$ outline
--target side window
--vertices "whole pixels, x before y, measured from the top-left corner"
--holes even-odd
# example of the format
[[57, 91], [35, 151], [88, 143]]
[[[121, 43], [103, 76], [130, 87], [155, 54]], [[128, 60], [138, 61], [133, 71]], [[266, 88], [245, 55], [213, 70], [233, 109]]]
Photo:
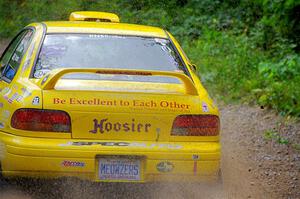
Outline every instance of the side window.
[[5, 66], [4, 71], [3, 69], [2, 75], [3, 79], [8, 79], [6, 80], [11, 81], [14, 77], [20, 65], [22, 59], [30, 43], [33, 34], [33, 30], [26, 30], [20, 34], [11, 45], [3, 57], [1, 64], [3, 63]]
[[9, 60], [17, 45], [21, 39], [24, 35], [24, 33], [19, 34], [13, 41], [12, 41], [3, 54], [0, 62], [1, 68], [3, 71], [3, 68], [7, 65]]

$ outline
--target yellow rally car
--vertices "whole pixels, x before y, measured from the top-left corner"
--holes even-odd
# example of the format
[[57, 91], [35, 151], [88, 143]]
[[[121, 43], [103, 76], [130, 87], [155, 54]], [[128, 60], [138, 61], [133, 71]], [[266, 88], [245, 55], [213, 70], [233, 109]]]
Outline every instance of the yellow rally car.
[[124, 182], [148, 182], [169, 180], [176, 181], [196, 181], [217, 179], [220, 166], [220, 149], [219, 136], [220, 126], [218, 110], [202, 85], [187, 57], [171, 34], [160, 28], [120, 23], [117, 15], [111, 13], [95, 12], [72, 12], [69, 21], [34, 23], [24, 28], [12, 41], [4, 52], [1, 59], [0, 104], [0, 152], [1, 170], [3, 177], [32, 177], [51, 178], [73, 176], [93, 181]]

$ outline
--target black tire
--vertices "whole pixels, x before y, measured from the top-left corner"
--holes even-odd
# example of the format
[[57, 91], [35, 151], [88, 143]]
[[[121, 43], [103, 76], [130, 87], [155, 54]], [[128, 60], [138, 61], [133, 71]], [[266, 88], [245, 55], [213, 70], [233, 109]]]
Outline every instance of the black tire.
[[0, 163], [0, 188], [5, 187], [3, 186], [8, 186], [9, 183], [7, 178], [5, 178], [2, 174], [2, 168]]

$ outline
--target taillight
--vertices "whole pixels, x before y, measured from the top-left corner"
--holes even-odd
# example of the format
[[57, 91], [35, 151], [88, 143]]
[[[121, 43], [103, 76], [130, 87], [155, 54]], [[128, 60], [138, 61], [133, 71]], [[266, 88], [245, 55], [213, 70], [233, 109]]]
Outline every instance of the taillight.
[[220, 124], [219, 117], [214, 115], [180, 115], [175, 118], [173, 125], [171, 135], [176, 136], [215, 136], [219, 134], [220, 126]]
[[32, 131], [55, 132], [71, 132], [71, 121], [69, 116], [66, 112], [62, 111], [54, 110], [29, 109], [28, 109], [17, 109], [19, 110], [15, 111], [12, 117], [11, 122], [11, 126], [14, 128], [24, 130]]

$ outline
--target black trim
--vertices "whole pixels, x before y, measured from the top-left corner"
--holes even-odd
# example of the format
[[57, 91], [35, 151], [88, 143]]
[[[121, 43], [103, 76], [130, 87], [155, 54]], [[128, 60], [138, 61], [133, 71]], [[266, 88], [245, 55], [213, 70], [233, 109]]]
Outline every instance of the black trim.
[[[18, 32], [18, 33], [9, 43], [3, 52], [0, 58], [0, 62], [2, 60], [7, 51], [11, 45], [15, 40], [23, 31], [23, 28], [22, 30]], [[11, 58], [10, 56], [10, 58], [9, 61]]]
[[67, 34], [75, 34], [73, 35], [80, 34], [94, 34], [101, 35], [118, 36], [131, 37], [135, 37], [150, 38], [167, 39], [169, 38], [167, 37], [157, 36], [141, 35], [124, 34], [105, 33], [97, 32], [49, 32], [51, 33], [47, 33], [46, 35], [50, 35]]
[[33, 65], [31, 68], [30, 74], [29, 78], [33, 78], [34, 69], [36, 66], [37, 60], [39, 56], [41, 51], [42, 45], [44, 42], [44, 40], [46, 35], [47, 29], [47, 27], [45, 23], [39, 23], [42, 25], [43, 29], [43, 34], [38, 47], [38, 53], [37, 51], [36, 56], [34, 60]]
[[165, 29], [164, 31], [167, 36], [167, 37], [171, 44], [178, 56], [183, 65], [184, 73], [185, 71], [186, 75], [190, 77], [193, 82], [194, 82], [188, 69], [187, 70], [187, 66], [178, 50], [176, 47], [176, 46], [170, 37], [167, 31]]

